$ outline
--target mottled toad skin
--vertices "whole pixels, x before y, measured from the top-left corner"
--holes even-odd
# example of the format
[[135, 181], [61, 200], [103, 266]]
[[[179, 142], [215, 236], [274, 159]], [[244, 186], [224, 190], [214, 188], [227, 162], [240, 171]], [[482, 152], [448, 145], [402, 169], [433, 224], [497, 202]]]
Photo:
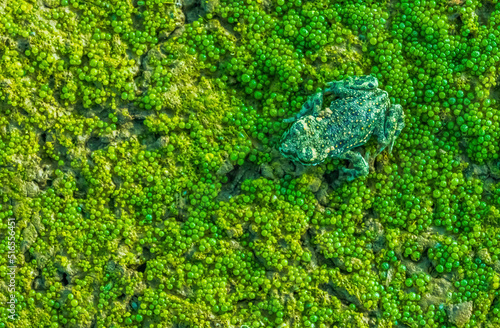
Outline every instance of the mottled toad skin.
[[[400, 105], [391, 105], [387, 92], [378, 88], [378, 80], [372, 76], [360, 76], [333, 82], [327, 84], [328, 88], [312, 96], [303, 106], [300, 112], [295, 116], [283, 121], [289, 123], [294, 122], [292, 126], [284, 133], [279, 150], [285, 157], [306, 165], [317, 165], [329, 157], [342, 159], [346, 159], [353, 163], [354, 169], [341, 168], [342, 176], [350, 181], [360, 176], [367, 175], [370, 169], [367, 162], [369, 154], [363, 158], [360, 153], [352, 150], [366, 143], [372, 135], [376, 135], [379, 145], [377, 155], [387, 147], [391, 153], [394, 142], [404, 127], [404, 114]], [[323, 97], [332, 93], [337, 97], [328, 108], [322, 109]]]

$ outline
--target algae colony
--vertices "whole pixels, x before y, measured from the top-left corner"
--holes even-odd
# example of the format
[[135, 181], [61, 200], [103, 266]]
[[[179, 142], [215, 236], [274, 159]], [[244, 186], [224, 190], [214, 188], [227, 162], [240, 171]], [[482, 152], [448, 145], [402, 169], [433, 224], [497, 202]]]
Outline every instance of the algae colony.
[[[500, 191], [499, 126], [500, 6], [496, 0], [314, 0], [0, 0], [0, 328], [67, 327], [229, 328], [291, 327], [425, 327], [500, 327]], [[281, 137], [290, 125], [282, 120], [296, 114], [307, 99], [329, 82], [371, 73], [393, 103], [403, 106], [406, 124], [390, 155], [384, 150], [371, 165], [369, 175], [335, 186], [341, 168], [350, 165], [346, 160], [330, 159], [319, 165], [306, 167], [286, 159], [277, 151]], [[374, 154], [378, 145], [374, 138], [361, 148]]]

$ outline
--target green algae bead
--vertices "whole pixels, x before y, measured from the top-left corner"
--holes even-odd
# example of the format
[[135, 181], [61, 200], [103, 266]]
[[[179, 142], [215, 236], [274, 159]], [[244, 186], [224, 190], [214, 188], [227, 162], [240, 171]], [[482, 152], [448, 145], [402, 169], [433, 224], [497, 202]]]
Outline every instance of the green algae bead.
[[310, 262], [312, 258], [312, 256], [310, 252], [304, 252], [302, 255], [302, 260], [305, 262]]

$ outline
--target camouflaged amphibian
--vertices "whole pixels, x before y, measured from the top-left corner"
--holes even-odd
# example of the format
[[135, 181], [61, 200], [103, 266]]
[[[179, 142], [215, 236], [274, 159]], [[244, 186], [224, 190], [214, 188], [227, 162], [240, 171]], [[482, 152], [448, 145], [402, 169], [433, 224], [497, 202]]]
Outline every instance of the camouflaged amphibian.
[[[351, 77], [345, 80], [328, 83], [328, 88], [316, 94], [307, 101], [297, 115], [283, 121], [294, 124], [283, 135], [279, 149], [283, 156], [306, 165], [317, 165], [329, 157], [349, 160], [353, 165], [354, 169], [341, 168], [342, 176], [350, 181], [360, 176], [368, 174], [368, 152], [364, 159], [360, 153], [351, 150], [366, 143], [373, 133], [377, 138], [379, 146], [376, 156], [386, 148], [391, 152], [394, 143], [404, 126], [404, 114], [400, 105], [391, 105], [386, 91], [378, 89], [378, 80], [372, 76], [361, 76], [359, 77]], [[322, 108], [324, 95], [333, 94], [337, 97], [326, 109]]]

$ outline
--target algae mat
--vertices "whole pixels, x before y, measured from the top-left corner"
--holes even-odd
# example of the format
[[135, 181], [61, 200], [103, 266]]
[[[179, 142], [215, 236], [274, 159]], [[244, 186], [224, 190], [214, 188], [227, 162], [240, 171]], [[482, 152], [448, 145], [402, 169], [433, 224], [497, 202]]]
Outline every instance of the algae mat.
[[[499, 327], [500, 248], [499, 241], [500, 197], [498, 71], [500, 63], [500, 8], [496, 1], [462, 0], [413, 1], [195, 0], [0, 0], [0, 327], [249, 327]], [[340, 168], [350, 165], [348, 161], [331, 159], [309, 168], [283, 158], [277, 150], [282, 136], [289, 126], [282, 120], [298, 113], [308, 97], [325, 88], [326, 83], [368, 73], [376, 77], [392, 103], [403, 106], [406, 124], [390, 155], [385, 151], [370, 164], [370, 175], [337, 185]], [[377, 145], [374, 137], [360, 151], [374, 153]]]

